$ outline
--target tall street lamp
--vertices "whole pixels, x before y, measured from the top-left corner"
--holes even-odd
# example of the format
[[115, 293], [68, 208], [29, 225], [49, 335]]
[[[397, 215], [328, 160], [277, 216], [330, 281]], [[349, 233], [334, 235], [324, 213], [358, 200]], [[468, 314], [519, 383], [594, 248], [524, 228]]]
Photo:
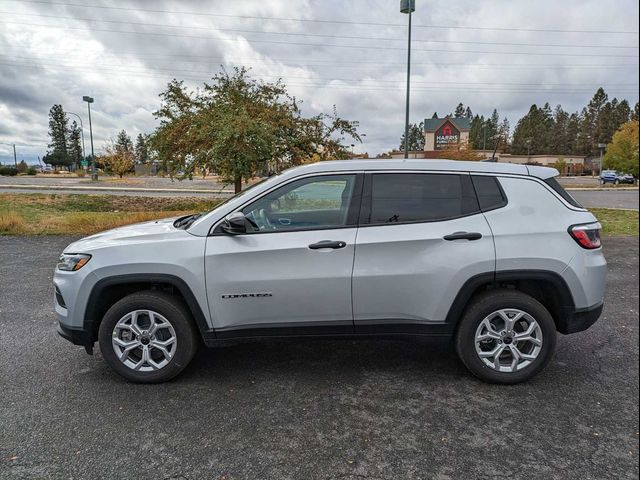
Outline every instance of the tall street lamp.
[[409, 135], [409, 116], [410, 94], [410, 71], [411, 49], [411, 26], [412, 14], [415, 10], [415, 0], [400, 0], [400, 9], [401, 13], [408, 14], [408, 39], [407, 62], [407, 75], [406, 98], [405, 127], [404, 159], [408, 159]]
[[82, 148], [83, 162], [86, 161], [86, 155], [84, 138], [83, 129], [83, 123], [81, 118], [77, 113], [71, 112], [65, 112], [68, 114], [73, 115], [78, 118], [79, 122], [80, 120], [81, 132]]
[[83, 96], [83, 101], [87, 102], [88, 106], [88, 112], [90, 132], [91, 157], [91, 166], [92, 176], [91, 174], [92, 181], [97, 181], [98, 179], [95, 164], [94, 148], [93, 141], [92, 132], [91, 111], [90, 106], [94, 101], [93, 97], [87, 96]]
[[14, 162], [16, 170], [18, 166], [17, 161], [16, 148], [15, 143], [10, 143], [0, 142], [0, 144], [9, 145], [7, 146], [12, 146], [13, 150]]

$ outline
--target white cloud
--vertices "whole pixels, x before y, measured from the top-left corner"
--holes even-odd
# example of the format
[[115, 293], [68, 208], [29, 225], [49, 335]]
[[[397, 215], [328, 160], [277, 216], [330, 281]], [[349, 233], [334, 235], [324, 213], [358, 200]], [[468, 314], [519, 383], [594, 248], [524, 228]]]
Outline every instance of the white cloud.
[[[397, 147], [404, 123], [406, 28], [383, 24], [405, 24], [408, 18], [398, 12], [398, 1], [319, 1], [257, 0], [237, 2], [205, 1], [139, 3], [131, 1], [114, 3], [91, 0], [92, 8], [5, 1], [0, 9], [0, 142], [17, 143], [19, 155], [31, 159], [46, 152], [48, 111], [55, 102], [87, 119], [83, 95], [95, 97], [92, 113], [96, 147], [124, 127], [131, 135], [152, 131], [156, 123], [151, 112], [159, 106], [158, 95], [173, 76], [195, 87], [218, 71], [220, 64], [250, 66], [253, 74], [271, 81], [281, 76], [308, 115], [330, 110], [335, 103], [341, 116], [360, 121], [361, 132], [367, 134], [365, 144], [355, 149], [375, 154]], [[559, 11], [557, 0], [530, 2], [460, 0], [443, 6], [418, 0], [413, 32], [411, 121], [417, 122], [435, 112], [446, 115], [460, 102], [487, 116], [495, 107], [513, 123], [535, 103], [560, 103], [571, 112], [585, 105], [598, 85], [603, 85], [611, 97], [626, 98], [633, 104], [638, 100], [638, 35], [566, 32], [575, 30], [637, 31], [638, 3], [631, 0], [601, 1], [568, 0]], [[561, 30], [565, 32], [434, 28], [438, 26], [464, 26]], [[363, 24], [281, 21], [273, 17], [369, 23]], [[9, 147], [0, 145], [0, 162], [10, 159]], [[230, 16], [186, 15], [175, 11], [221, 14]], [[386, 40], [330, 37], [378, 37]], [[517, 45], [531, 43], [553, 45], [548, 47]], [[345, 48], [334, 45], [359, 45], [367, 48]], [[589, 49], [562, 45], [594, 45]], [[458, 51], [518, 53], [462, 53]], [[69, 29], [47, 27], [42, 25], [74, 27]], [[165, 35], [128, 34], [123, 31]], [[269, 20], [238, 16], [271, 17]], [[94, 8], [98, 5], [125, 9]], [[141, 11], [137, 8], [160, 10], [155, 12]], [[584, 56], [562, 56], [565, 52]], [[280, 31], [296, 35], [277, 35]]]

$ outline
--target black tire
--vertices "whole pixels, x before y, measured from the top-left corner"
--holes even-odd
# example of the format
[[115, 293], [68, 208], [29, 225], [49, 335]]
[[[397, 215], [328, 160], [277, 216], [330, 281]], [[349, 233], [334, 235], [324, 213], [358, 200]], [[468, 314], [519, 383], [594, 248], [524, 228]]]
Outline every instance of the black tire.
[[[114, 304], [105, 314], [99, 328], [98, 339], [101, 352], [105, 360], [114, 371], [129, 381], [140, 383], [158, 383], [167, 381], [175, 377], [189, 364], [197, 350], [198, 342], [190, 312], [180, 299], [166, 293], [154, 291], [142, 291], [126, 296]], [[136, 310], [151, 310], [163, 316], [172, 326], [177, 340], [172, 358], [165, 366], [160, 369], [146, 372], [133, 370], [119, 360], [112, 344], [112, 334], [117, 323], [126, 315]]]
[[619, 185], [620, 181], [617, 179], [615, 180], [614, 181], [614, 185], [617, 185], [615, 186]]
[[[519, 291], [502, 289], [481, 294], [474, 298], [467, 308], [458, 326], [455, 341], [456, 350], [461, 360], [471, 373], [486, 382], [502, 384], [514, 384], [526, 381], [541, 372], [552, 358], [556, 344], [556, 328], [553, 318], [545, 307], [535, 299]], [[489, 315], [500, 310], [510, 308], [518, 309], [528, 314], [536, 320], [542, 332], [542, 346], [536, 358], [528, 365], [514, 372], [500, 372], [486, 365], [481, 359], [476, 351], [475, 339], [477, 330], [481, 322]]]

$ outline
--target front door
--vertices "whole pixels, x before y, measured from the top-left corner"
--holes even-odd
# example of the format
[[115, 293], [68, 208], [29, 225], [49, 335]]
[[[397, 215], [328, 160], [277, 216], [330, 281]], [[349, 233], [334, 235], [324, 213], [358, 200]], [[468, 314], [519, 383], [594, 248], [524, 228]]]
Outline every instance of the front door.
[[255, 224], [255, 230], [242, 235], [227, 235], [216, 230], [207, 240], [205, 260], [206, 282], [210, 311], [218, 337], [301, 334], [308, 333], [349, 333], [353, 331], [351, 283], [361, 185], [361, 176], [353, 174], [311, 176], [292, 181], [269, 192], [242, 208], [242, 212]]

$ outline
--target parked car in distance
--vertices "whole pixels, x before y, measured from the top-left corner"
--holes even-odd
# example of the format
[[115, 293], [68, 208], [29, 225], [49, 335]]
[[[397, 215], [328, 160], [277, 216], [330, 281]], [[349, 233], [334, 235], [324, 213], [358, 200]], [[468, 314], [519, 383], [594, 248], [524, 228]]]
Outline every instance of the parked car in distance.
[[617, 172], [613, 170], [602, 170], [600, 177], [600, 184], [612, 183], [616, 185], [621, 184], [635, 184], [636, 180], [633, 175]]
[[485, 381], [508, 384], [524, 381], [539, 373], [551, 360], [558, 332], [568, 334], [585, 330], [599, 318], [603, 307], [606, 267], [600, 241], [600, 223], [559, 185], [555, 168], [480, 162], [405, 160], [353, 160], [320, 163], [294, 168], [258, 183], [209, 212], [128, 226], [90, 236], [69, 245], [61, 256], [53, 278], [59, 334], [91, 353], [96, 341], [106, 362], [121, 376], [136, 382], [161, 382], [173, 378], [189, 364], [200, 342], [212, 348], [230, 340], [278, 337], [402, 335], [428, 335], [452, 340], [462, 362], [474, 374]]

